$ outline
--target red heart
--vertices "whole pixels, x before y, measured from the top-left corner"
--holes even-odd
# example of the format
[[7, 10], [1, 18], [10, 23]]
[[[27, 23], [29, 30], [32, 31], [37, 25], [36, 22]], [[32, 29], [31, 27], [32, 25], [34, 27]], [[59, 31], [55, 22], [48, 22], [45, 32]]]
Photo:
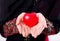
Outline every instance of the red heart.
[[23, 22], [30, 27], [31, 27], [37, 24], [38, 22], [38, 17], [37, 17], [35, 12], [31, 12], [33, 13], [25, 13], [24, 17], [23, 18]]

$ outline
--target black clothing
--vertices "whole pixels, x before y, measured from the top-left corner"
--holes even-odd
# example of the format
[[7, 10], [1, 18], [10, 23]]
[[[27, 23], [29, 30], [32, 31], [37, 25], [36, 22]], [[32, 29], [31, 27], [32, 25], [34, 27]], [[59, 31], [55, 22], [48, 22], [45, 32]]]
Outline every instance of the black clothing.
[[[3, 36], [3, 29], [2, 25], [6, 22], [12, 19], [17, 17], [17, 16], [23, 12], [32, 12], [30, 11], [40, 12], [47, 18], [53, 22], [55, 26], [57, 24], [58, 25], [60, 22], [60, 18], [57, 17], [60, 17], [59, 15], [60, 13], [60, 7], [59, 9], [60, 5], [59, 2], [60, 4], [60, 0], [37, 0], [37, 2], [34, 0], [0, 0], [0, 32]], [[21, 36], [23, 35], [16, 34], [15, 35], [9, 36], [7, 37], [7, 41], [24, 41], [24, 37]], [[36, 40], [44, 41], [44, 39], [45, 35], [42, 34], [38, 36], [37, 39], [34, 39], [30, 34], [30, 41], [38, 41]], [[57, 27], [57, 28], [58, 28], [59, 27]], [[57, 31], [58, 33], [58, 30]]]

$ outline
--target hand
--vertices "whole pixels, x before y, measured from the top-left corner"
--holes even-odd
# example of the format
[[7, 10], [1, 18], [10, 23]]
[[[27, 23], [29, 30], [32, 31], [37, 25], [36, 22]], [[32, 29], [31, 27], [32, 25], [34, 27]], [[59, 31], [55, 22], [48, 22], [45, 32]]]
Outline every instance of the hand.
[[45, 18], [41, 13], [37, 13], [37, 18], [38, 16], [39, 20], [38, 24], [32, 27], [30, 31], [31, 35], [35, 38], [42, 33], [42, 32], [46, 27], [47, 29], [47, 26]]
[[17, 18], [16, 23], [17, 28], [18, 28], [19, 33], [23, 35], [23, 37], [27, 37], [28, 36], [30, 31], [28, 30], [30, 30], [28, 26], [26, 26], [23, 22], [23, 17], [25, 13], [21, 13]]
[[44, 17], [41, 13], [37, 13], [37, 16], [39, 20], [38, 19], [38, 24], [32, 27], [31, 28], [23, 23], [23, 19], [22, 19], [25, 13], [22, 13], [22, 14], [18, 16], [16, 23], [19, 33], [23, 35], [25, 37], [29, 35], [30, 34], [35, 38], [39, 35], [41, 34], [45, 27], [46, 28], [47, 27], [45, 18]]

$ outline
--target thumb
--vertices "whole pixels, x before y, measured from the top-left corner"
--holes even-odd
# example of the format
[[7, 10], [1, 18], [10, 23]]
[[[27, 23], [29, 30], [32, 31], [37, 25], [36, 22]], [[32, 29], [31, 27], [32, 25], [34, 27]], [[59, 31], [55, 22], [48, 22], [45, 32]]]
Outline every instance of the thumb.
[[22, 13], [17, 17], [16, 24], [17, 25], [21, 22], [23, 17], [25, 13], [24, 12]]
[[37, 13], [37, 15], [39, 19], [39, 23], [43, 25], [43, 27], [47, 27], [46, 19], [45, 18], [41, 13]]

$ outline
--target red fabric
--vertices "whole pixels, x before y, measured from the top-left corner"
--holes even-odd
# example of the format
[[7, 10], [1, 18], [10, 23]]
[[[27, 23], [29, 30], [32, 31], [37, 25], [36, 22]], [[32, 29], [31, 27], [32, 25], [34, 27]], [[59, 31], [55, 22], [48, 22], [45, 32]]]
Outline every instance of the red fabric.
[[[51, 33], [51, 35], [55, 34], [56, 32], [56, 30], [55, 27]], [[49, 41], [48, 34], [45, 38], [45, 41]]]
[[48, 36], [46, 36], [45, 41], [49, 41]]
[[51, 35], [55, 34], [56, 32], [56, 30], [55, 27], [51, 33]]

